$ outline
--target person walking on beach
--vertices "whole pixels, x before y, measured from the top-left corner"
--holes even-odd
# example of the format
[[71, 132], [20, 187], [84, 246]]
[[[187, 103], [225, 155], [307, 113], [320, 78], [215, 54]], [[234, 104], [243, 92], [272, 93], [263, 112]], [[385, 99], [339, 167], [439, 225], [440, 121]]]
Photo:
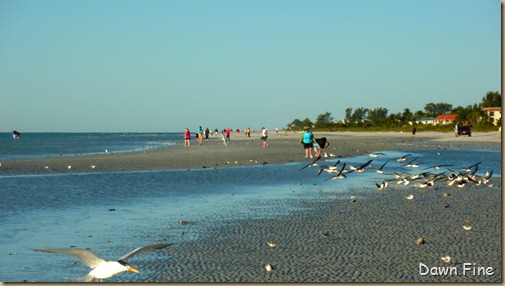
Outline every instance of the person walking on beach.
[[267, 142], [268, 136], [268, 132], [266, 128], [264, 127], [263, 126], [262, 131], [261, 139], [263, 142], [263, 147], [265, 148], [269, 146], [269, 144]]
[[187, 145], [189, 148], [190, 144], [190, 140], [191, 134], [189, 129], [187, 128], [185, 129], [184, 140], [185, 138], [184, 143], [185, 148]]
[[207, 129], [204, 131], [206, 141], [208, 141], [210, 133], [210, 132], [209, 128], [205, 128]]
[[306, 126], [304, 127], [304, 131], [303, 133], [300, 140], [300, 144], [303, 144], [305, 151], [305, 158], [308, 158], [310, 155], [310, 158], [313, 158], [312, 151], [313, 153], [313, 147], [314, 143], [316, 143], [313, 133], [310, 130], [308, 126]]
[[226, 128], [225, 133], [226, 136], [226, 140], [229, 144], [231, 140], [230, 136], [232, 132], [232, 129], [230, 128]]
[[199, 130], [197, 134], [197, 140], [200, 146], [201, 144], [202, 146], [203, 136], [203, 130], [201, 126], [200, 125]]

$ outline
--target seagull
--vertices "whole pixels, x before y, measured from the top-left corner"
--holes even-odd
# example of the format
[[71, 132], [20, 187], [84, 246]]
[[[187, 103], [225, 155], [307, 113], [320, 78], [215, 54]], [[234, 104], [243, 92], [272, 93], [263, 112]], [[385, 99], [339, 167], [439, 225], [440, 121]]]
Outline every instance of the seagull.
[[340, 160], [338, 160], [335, 164], [331, 165], [326, 165], [320, 166], [320, 169], [317, 175], [318, 177], [323, 171], [327, 171], [329, 173], [336, 171], [337, 171], [337, 167], [336, 167], [340, 162]]
[[141, 273], [138, 270], [128, 265], [124, 260], [130, 257], [146, 251], [161, 249], [169, 246], [172, 244], [157, 244], [137, 248], [121, 257], [115, 261], [106, 261], [99, 257], [88, 249], [32, 249], [36, 251], [71, 255], [75, 256], [85, 264], [93, 269], [90, 271], [88, 275], [77, 279], [81, 282], [88, 282], [101, 281], [104, 279], [110, 278], [121, 272], [128, 271], [137, 273]]
[[369, 155], [370, 157], [374, 157], [375, 158], [380, 156], [378, 155], [382, 155], [386, 156], [386, 154], [382, 153], [370, 153]]
[[444, 256], [440, 259], [443, 259], [441, 260], [447, 263], [449, 263], [451, 259], [451, 257], [449, 256]]
[[314, 159], [316, 160], [314, 160], [309, 164], [299, 169], [300, 170], [302, 170], [308, 167], [316, 166], [318, 165], [314, 163], [319, 160], [322, 157], [320, 156], [319, 156]]
[[347, 178], [345, 174], [343, 172], [347, 171], [345, 169], [346, 164], [345, 161], [341, 169], [338, 174], [326, 180], [334, 179], [332, 180], [337, 179], [345, 179]]
[[388, 182], [386, 181], [382, 181], [384, 182], [380, 184], [376, 183], [376, 185], [379, 191], [380, 190], [381, 190], [388, 187]]
[[413, 154], [408, 154], [406, 155], [405, 155], [397, 159], [397, 162], [402, 162], [406, 160], [406, 156], [407, 157], [411, 155]]
[[377, 173], [382, 174], [384, 173], [383, 168], [391, 159], [388, 159], [380, 168], [376, 170]]
[[369, 161], [365, 163], [358, 167], [355, 167], [351, 166], [350, 169], [351, 167], [351, 172], [356, 172], [360, 173], [364, 172], [366, 167], [370, 165], [369, 164], [374, 160], [369, 160]]
[[408, 196], [406, 196], [404, 197], [408, 200], [412, 200], [414, 197], [412, 194]]
[[463, 229], [467, 230], [471, 230], [472, 228], [472, 226], [466, 225], [465, 226], [464, 224]]
[[278, 244], [276, 242], [270, 241], [266, 243], [268, 244], [267, 245], [271, 248], [276, 248]]

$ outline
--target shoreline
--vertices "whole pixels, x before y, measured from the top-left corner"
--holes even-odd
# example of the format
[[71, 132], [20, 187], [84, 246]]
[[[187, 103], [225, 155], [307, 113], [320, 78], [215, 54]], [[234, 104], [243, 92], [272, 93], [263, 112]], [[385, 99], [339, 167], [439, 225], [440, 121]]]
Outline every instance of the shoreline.
[[[181, 138], [180, 144], [155, 148], [143, 151], [122, 152], [106, 154], [95, 154], [38, 158], [6, 159], [1, 161], [0, 175], [81, 173], [86, 172], [156, 171], [161, 170], [211, 168], [218, 168], [232, 166], [247, 166], [267, 164], [280, 164], [294, 162], [313, 161], [309, 158], [304, 158], [303, 148], [299, 143], [300, 133], [278, 131], [280, 133], [270, 132], [268, 141], [269, 147], [263, 148], [259, 132], [253, 133], [250, 138], [245, 138], [243, 134], [233, 134], [228, 148], [225, 147], [222, 140], [218, 139], [203, 142], [200, 147], [193, 138], [190, 147], [183, 147]], [[501, 150], [501, 133], [495, 132], [474, 132], [472, 137], [465, 136], [455, 137], [452, 132], [419, 132], [413, 137], [410, 133], [394, 132], [314, 132], [316, 138], [326, 137], [331, 145], [321, 153], [338, 158], [356, 156], [378, 151], [393, 150], [466, 149], [472, 148], [494, 150]]]

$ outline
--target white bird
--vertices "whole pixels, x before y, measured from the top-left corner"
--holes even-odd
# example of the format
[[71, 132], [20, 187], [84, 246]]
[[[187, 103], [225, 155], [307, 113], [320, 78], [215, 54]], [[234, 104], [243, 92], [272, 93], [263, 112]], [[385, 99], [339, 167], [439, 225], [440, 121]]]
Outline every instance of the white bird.
[[69, 166], [66, 167], [70, 170], [72, 167], [70, 164]]
[[276, 248], [278, 244], [276, 242], [270, 241], [266, 243], [268, 244], [267, 245], [271, 248]]
[[93, 169], [95, 169], [96, 166], [95, 165], [91, 165], [89, 166]]
[[466, 225], [465, 226], [464, 224], [463, 229], [467, 230], [471, 230], [472, 228], [472, 226]]
[[412, 200], [414, 197], [412, 194], [408, 196], [406, 196], [404, 197], [408, 200]]
[[104, 279], [110, 278], [121, 272], [128, 271], [140, 273], [138, 270], [128, 265], [124, 260], [130, 257], [146, 251], [161, 249], [169, 246], [172, 244], [157, 244], [137, 248], [121, 257], [115, 261], [106, 261], [99, 257], [88, 249], [32, 249], [36, 251], [62, 254], [66, 254], [75, 256], [93, 270], [87, 275], [77, 279], [81, 282], [87, 282], [100, 281]]
[[449, 263], [451, 259], [451, 257], [449, 256], [444, 256], [440, 258], [443, 259], [441, 260], [447, 263]]
[[273, 269], [271, 264], [266, 264], [265, 269], [267, 272], [271, 272], [272, 270]]

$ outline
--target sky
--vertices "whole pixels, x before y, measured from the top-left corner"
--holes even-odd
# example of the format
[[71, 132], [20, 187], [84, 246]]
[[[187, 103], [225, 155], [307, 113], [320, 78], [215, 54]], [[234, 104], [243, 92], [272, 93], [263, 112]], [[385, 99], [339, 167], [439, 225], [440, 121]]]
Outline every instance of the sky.
[[464, 107], [480, 102], [488, 91], [501, 91], [501, 2], [497, 0], [430, 0], [416, 1], [394, 0], [199, 0], [0, 0], [0, 132], [8, 132], [15, 129], [25, 132], [181, 132], [187, 127], [193, 131], [200, 126], [219, 129], [230, 128], [283, 129], [295, 119], [316, 121], [318, 115], [329, 111], [335, 120], [343, 119], [347, 108], [387, 108], [390, 113], [423, 110], [426, 103], [445, 103]]

